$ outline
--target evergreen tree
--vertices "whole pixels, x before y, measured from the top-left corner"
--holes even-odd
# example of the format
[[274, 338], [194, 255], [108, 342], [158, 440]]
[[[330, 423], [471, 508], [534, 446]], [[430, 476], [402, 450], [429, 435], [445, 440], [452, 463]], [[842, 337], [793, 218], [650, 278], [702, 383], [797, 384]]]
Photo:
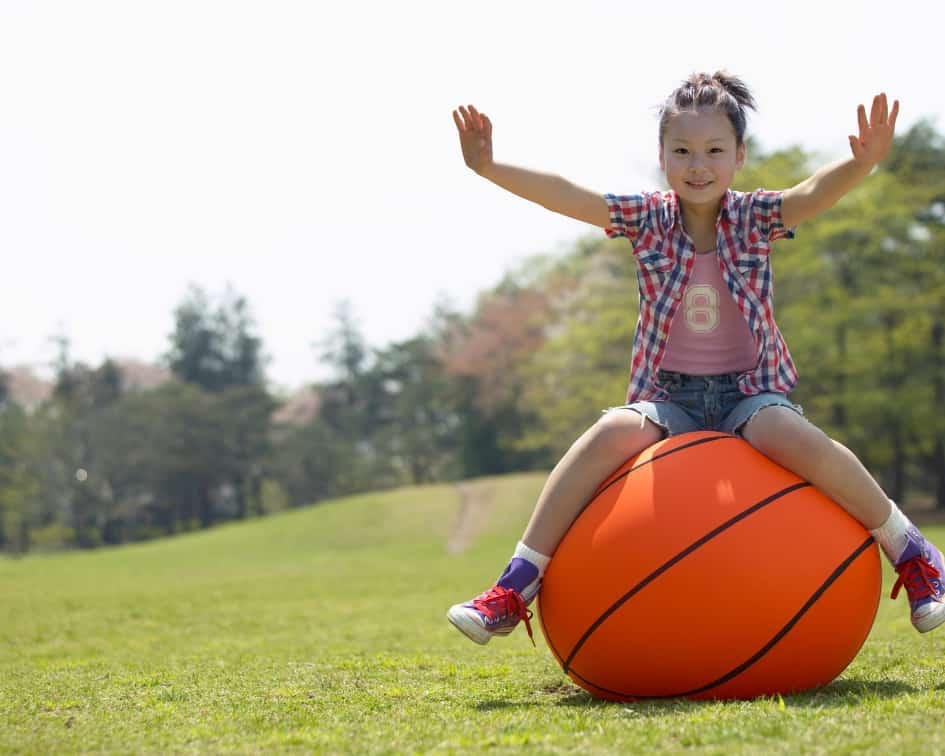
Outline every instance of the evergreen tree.
[[10, 374], [2, 369], [0, 369], [0, 409], [12, 402], [11, 387], [11, 378]]
[[191, 287], [185, 299], [175, 310], [175, 328], [171, 336], [171, 347], [165, 358], [174, 375], [180, 380], [197, 385], [210, 392], [218, 392], [232, 386], [260, 385], [265, 381], [261, 339], [254, 333], [254, 323], [246, 299], [228, 290], [215, 310], [205, 290], [199, 287]]

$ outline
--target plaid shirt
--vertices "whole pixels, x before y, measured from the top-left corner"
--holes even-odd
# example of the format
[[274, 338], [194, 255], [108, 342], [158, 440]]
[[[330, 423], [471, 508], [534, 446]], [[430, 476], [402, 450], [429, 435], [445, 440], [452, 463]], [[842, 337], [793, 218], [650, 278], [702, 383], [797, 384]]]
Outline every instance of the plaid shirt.
[[[608, 237], [627, 237], [632, 244], [637, 265], [640, 311], [633, 343], [627, 402], [668, 399], [669, 393], [657, 384], [656, 378], [665, 350], [673, 318], [683, 297], [693, 267], [695, 251], [692, 240], [683, 229], [680, 208], [674, 191], [619, 196], [604, 194], [609, 207], [611, 227], [605, 230]], [[755, 337], [758, 353], [756, 368], [739, 374], [738, 385], [743, 394], [752, 395], [767, 391], [788, 393], [795, 387], [798, 376], [785, 342], [775, 322], [773, 310], [773, 284], [769, 258], [772, 242], [781, 238], [794, 238], [794, 231], [784, 227], [781, 220], [782, 192], [758, 190], [749, 194], [728, 190], [722, 200], [716, 225], [718, 258], [722, 277]]]

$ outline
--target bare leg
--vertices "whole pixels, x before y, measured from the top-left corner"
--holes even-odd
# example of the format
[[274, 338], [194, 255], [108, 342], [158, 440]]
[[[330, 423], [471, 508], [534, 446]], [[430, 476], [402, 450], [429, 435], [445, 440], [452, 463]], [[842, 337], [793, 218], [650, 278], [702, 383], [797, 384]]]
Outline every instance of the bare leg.
[[879, 528], [890, 515], [891, 505], [887, 496], [855, 455], [843, 445], [831, 439], [821, 430], [790, 409], [775, 406], [766, 408], [755, 415], [744, 428], [743, 436], [749, 443], [774, 461], [810, 482], [830, 498], [838, 503], [868, 530]]
[[616, 409], [606, 414], [576, 441], [557, 464], [545, 483], [525, 532], [508, 566], [492, 589], [466, 602], [452, 606], [447, 613], [448, 620], [467, 637], [479, 644], [488, 643], [492, 637], [507, 635], [523, 620], [531, 636], [530, 615], [527, 606], [538, 590], [544, 569], [570, 525], [586, 505], [598, 485], [626, 460], [662, 438], [664, 431], [634, 410]]
[[789, 409], [781, 407], [770, 407], [758, 412], [745, 427], [743, 436], [762, 453], [809, 481], [840, 505], [873, 534], [899, 574], [892, 596], [896, 597], [900, 587], [905, 587], [909, 600], [912, 625], [921, 632], [927, 632], [945, 623], [945, 562], [939, 549], [925, 539], [890, 501], [880, 487], [852, 452]]
[[551, 556], [574, 520], [586, 505], [599, 484], [626, 460], [664, 437], [664, 431], [634, 410], [611, 410], [589, 429], [574, 443], [557, 464], [547, 479], [522, 539], [526, 546], [542, 554]]

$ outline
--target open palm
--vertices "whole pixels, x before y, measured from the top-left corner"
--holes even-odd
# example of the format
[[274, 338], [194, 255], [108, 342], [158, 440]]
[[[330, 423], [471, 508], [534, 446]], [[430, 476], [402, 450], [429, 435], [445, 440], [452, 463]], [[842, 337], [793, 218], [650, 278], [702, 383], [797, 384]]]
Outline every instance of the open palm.
[[459, 132], [462, 152], [466, 165], [474, 171], [479, 172], [485, 167], [492, 163], [492, 123], [484, 113], [480, 113], [474, 106], [470, 105], [453, 111], [453, 118]]
[[865, 106], [861, 104], [858, 108], [858, 118], [859, 136], [849, 135], [851, 149], [855, 160], [874, 166], [885, 157], [892, 145], [899, 104], [898, 100], [894, 101], [891, 112], [889, 110], [886, 94], [882, 93], [874, 97], [869, 119], [867, 119]]

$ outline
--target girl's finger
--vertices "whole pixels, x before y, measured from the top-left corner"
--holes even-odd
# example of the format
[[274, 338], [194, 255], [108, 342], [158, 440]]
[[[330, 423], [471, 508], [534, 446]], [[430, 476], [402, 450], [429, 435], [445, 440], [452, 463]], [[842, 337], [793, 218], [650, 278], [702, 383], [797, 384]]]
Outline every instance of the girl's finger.
[[872, 125], [879, 123], [882, 109], [881, 99], [880, 94], [874, 97], [872, 105], [869, 122]]
[[467, 116], [467, 125], [470, 130], [477, 132], [481, 130], [481, 123], [478, 113], [473, 106], [468, 106], [469, 110]]
[[460, 133], [462, 133], [466, 130], [464, 126], [463, 122], [457, 110], [453, 110], [452, 113], [453, 119]]
[[469, 105], [470, 112], [473, 117], [473, 122], [478, 131], [482, 129], [482, 122], [479, 113], [473, 105]]
[[848, 137], [853, 155], [855, 159], [859, 158], [861, 151], [861, 146], [859, 141], [854, 135], [849, 135]]
[[492, 125], [491, 121], [486, 114], [483, 113], [482, 116], [484, 122], [485, 130], [485, 136], [491, 140], [492, 132]]
[[882, 93], [881, 97], [882, 99], [882, 103], [881, 122], [884, 124], [888, 122], [888, 117], [889, 113], [888, 106], [888, 100], [885, 93]]
[[866, 117], [865, 105], [859, 104], [857, 113], [858, 117], [858, 123], [859, 129], [861, 134], [865, 132], [869, 129], [869, 124]]
[[898, 116], [899, 108], [899, 100], [894, 100], [893, 106], [889, 118], [889, 125], [890, 129], [894, 131], [896, 122]]

